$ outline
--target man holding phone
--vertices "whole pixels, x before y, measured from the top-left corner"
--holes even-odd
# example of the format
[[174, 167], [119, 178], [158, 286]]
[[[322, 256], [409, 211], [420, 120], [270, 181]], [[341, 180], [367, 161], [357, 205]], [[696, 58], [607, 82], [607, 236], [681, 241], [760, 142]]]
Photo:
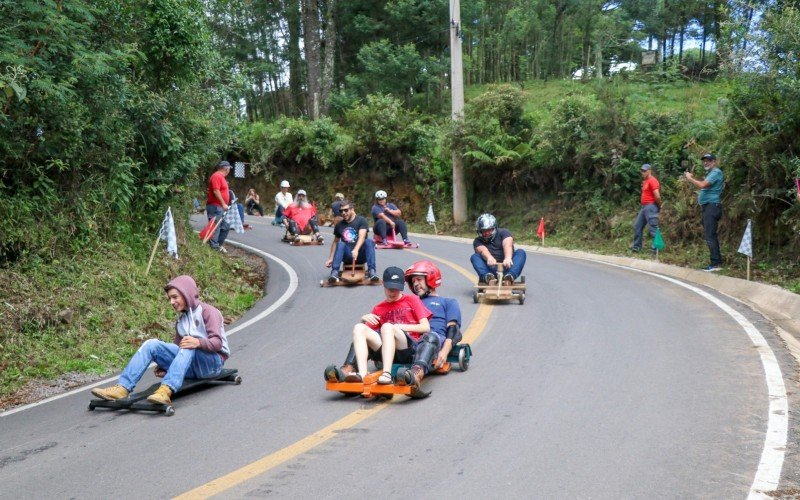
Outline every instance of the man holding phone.
[[722, 260], [717, 232], [718, 223], [722, 215], [721, 196], [724, 182], [724, 176], [718, 165], [717, 157], [712, 153], [705, 153], [700, 157], [707, 175], [701, 180], [695, 179], [691, 172], [685, 172], [685, 178], [699, 189], [698, 196], [698, 202], [702, 210], [702, 221], [705, 237], [710, 253], [710, 264], [702, 270], [709, 272], [721, 271]]

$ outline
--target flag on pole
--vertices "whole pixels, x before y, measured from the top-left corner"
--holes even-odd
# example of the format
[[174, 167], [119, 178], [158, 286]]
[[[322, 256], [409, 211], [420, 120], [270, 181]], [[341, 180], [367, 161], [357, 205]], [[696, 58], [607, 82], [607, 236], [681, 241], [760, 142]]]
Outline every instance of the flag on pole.
[[167, 250], [169, 254], [178, 259], [177, 239], [175, 230], [174, 221], [171, 211], [171, 207], [168, 207], [159, 232], [159, 239], [167, 241]]
[[426, 220], [429, 225], [432, 225], [436, 222], [432, 206], [432, 204], [429, 204], [429, 206], [426, 217]]
[[665, 245], [662, 234], [660, 228], [656, 228], [656, 232], [653, 239], [653, 248], [659, 251], [663, 251], [665, 249]]
[[538, 226], [537, 231], [537, 236], [541, 239], [543, 239], [545, 235], [545, 225], [544, 218], [542, 217]]
[[746, 228], [740, 245], [737, 252], [743, 254], [751, 258], [753, 257], [752, 248], [752, 242], [751, 221], [752, 220], [748, 219]]

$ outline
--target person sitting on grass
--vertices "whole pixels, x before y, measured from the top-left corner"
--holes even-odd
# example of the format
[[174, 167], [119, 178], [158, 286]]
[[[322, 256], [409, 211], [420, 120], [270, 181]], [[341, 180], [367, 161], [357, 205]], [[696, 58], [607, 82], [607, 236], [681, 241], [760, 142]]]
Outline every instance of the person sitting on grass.
[[94, 396], [106, 400], [115, 400], [128, 397], [144, 374], [151, 362], [157, 363], [154, 370], [156, 377], [163, 377], [162, 383], [155, 393], [148, 397], [146, 401], [157, 404], [170, 404], [172, 395], [180, 389], [185, 378], [204, 379], [218, 377], [230, 354], [221, 312], [214, 307], [199, 300], [199, 290], [193, 278], [186, 274], [172, 279], [164, 288], [170, 303], [179, 316], [176, 322], [176, 332], [172, 344], [156, 339], [150, 339], [144, 342], [128, 363], [119, 378], [119, 383], [108, 388], [96, 388], [91, 391]]

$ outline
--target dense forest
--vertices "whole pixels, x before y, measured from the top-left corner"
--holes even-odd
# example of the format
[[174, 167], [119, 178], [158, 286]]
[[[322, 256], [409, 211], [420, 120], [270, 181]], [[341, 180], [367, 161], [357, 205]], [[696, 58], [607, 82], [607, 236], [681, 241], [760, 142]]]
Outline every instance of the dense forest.
[[[766, 243], [777, 249], [798, 244], [797, 211], [791, 206], [793, 177], [799, 175], [798, 9], [795, 2], [627, 0], [479, 0], [462, 2], [458, 24], [447, 0], [287, 0], [255, 3], [249, 0], [45, 1], [24, 0], [0, 3], [0, 216], [4, 222], [0, 242], [0, 265], [9, 266], [33, 256], [46, 260], [102, 241], [125, 240], [157, 225], [165, 206], [179, 204], [199, 192], [210, 165], [222, 157], [245, 161], [266, 184], [287, 171], [301, 179], [315, 177], [321, 187], [346, 182], [360, 194], [370, 190], [357, 184], [362, 172], [379, 173], [378, 183], [402, 179], [418, 193], [417, 202], [449, 199], [452, 150], [464, 155], [472, 211], [496, 193], [528, 199], [537, 193], [585, 204], [588, 191], [596, 203], [624, 204], [637, 189], [635, 163], [650, 160], [668, 177], [695, 165], [699, 151], [718, 151], [727, 175], [726, 204], [732, 221], [750, 217], [772, 235]], [[623, 82], [650, 85], [652, 94], [690, 81], [724, 81], [728, 89], [713, 117], [701, 116], [696, 109], [642, 109], [634, 104]], [[449, 121], [449, 35], [453, 30], [463, 42], [464, 80], [482, 91], [469, 93], [464, 123], [454, 128]], [[526, 96], [542, 82], [572, 79], [578, 70], [592, 95], [569, 93], [540, 109], [526, 109]], [[657, 50], [652, 66], [641, 65], [644, 50]], [[615, 66], [635, 62], [637, 69], [613, 75]], [[438, 208], [446, 218], [448, 204]]]

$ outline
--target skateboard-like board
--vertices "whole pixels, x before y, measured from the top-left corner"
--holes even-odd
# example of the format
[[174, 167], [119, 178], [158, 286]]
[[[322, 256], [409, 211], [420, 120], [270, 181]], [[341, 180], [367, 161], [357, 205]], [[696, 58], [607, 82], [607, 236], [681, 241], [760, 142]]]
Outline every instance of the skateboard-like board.
[[[159, 382], [152, 385], [143, 391], [131, 393], [128, 397], [111, 401], [100, 399], [91, 400], [88, 407], [89, 411], [99, 408], [119, 409], [160, 412], [167, 416], [171, 416], [175, 413], [172, 405], [167, 405], [151, 403], [145, 399], [157, 391], [161, 383]], [[172, 396], [174, 398], [194, 389], [209, 385], [213, 385], [221, 383], [229, 383], [237, 385], [241, 384], [242, 380], [237, 369], [223, 369], [220, 374], [216, 377], [204, 379], [184, 379], [181, 389]]]
[[392, 249], [415, 248], [419, 248], [419, 244], [413, 242], [405, 243], [400, 239], [396, 238], [395, 232], [393, 232], [389, 234], [388, 233], [386, 239], [381, 239], [379, 236], [375, 235], [373, 239], [375, 244], [376, 249]]
[[329, 282], [327, 278], [320, 281], [320, 287], [346, 286], [373, 285], [381, 285], [383, 280], [370, 281], [366, 275], [366, 266], [362, 264], [356, 264], [347, 267], [342, 271], [340, 273], [338, 282]]

